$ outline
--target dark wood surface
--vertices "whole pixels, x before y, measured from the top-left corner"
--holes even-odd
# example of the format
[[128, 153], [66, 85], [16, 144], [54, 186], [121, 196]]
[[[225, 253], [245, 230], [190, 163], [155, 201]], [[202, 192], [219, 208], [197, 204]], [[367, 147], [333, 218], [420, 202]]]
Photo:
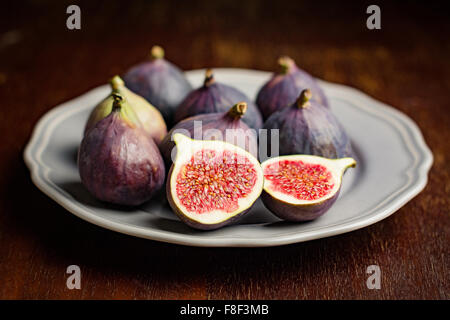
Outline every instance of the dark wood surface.
[[[69, 32], [65, 26], [67, 1], [16, 1], [2, 4], [0, 24], [0, 95], [1, 99], [0, 132], [0, 299], [181, 299], [185, 298], [202, 299], [256, 298], [271, 299], [444, 299], [450, 298], [449, 254], [450, 168], [449, 164], [450, 118], [450, 39], [449, 9], [438, 2], [381, 2], [382, 30], [371, 31], [365, 28], [367, 3], [349, 2], [252, 1], [138, 2], [89, 1], [79, 2], [82, 14], [82, 30]], [[419, 126], [435, 158], [425, 190], [390, 217], [372, 226], [346, 234], [309, 242], [273, 248], [193, 248], [139, 239], [105, 230], [77, 218], [48, 198], [33, 185], [21, 155], [35, 124], [42, 115], [53, 107], [104, 83], [111, 76], [146, 58], [148, 50], [154, 43], [164, 46], [169, 59], [184, 69], [211, 67], [236, 67], [273, 70], [275, 59], [281, 54], [291, 55], [300, 66], [319, 78], [355, 87], [409, 115]], [[72, 264], [80, 265], [82, 275], [82, 290], [67, 290], [65, 269]], [[366, 267], [372, 264], [380, 265], [382, 275], [381, 290], [369, 290], [366, 286]]]

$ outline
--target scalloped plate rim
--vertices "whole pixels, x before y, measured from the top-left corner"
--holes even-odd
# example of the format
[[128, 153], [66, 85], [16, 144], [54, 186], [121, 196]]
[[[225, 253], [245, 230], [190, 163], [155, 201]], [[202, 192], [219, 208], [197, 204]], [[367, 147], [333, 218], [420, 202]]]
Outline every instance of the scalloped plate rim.
[[[268, 238], [252, 238], [223, 236], [202, 238], [194, 235], [181, 234], [149, 228], [135, 226], [106, 219], [90, 213], [70, 197], [66, 196], [62, 191], [52, 186], [52, 182], [45, 176], [48, 169], [34, 157], [34, 150], [44, 149], [46, 140], [51, 134], [47, 125], [51, 122], [53, 118], [62, 113], [74, 102], [83, 98], [87, 99], [97, 91], [103, 90], [108, 85], [103, 85], [90, 90], [80, 96], [61, 104], [50, 110], [39, 119], [32, 132], [31, 137], [24, 151], [24, 160], [30, 171], [32, 181], [40, 190], [67, 210], [77, 216], [89, 222], [113, 231], [148, 239], [176, 244], [205, 247], [254, 247], [277, 246], [307, 241], [336, 235], [359, 229], [375, 223], [391, 215], [419, 193], [426, 185], [428, 180], [427, 176], [433, 162], [433, 155], [427, 146], [417, 125], [408, 116], [388, 105], [378, 101], [356, 89], [344, 85], [328, 82], [318, 79], [319, 83], [343, 98], [350, 99], [358, 99], [364, 101], [377, 109], [392, 118], [389, 124], [393, 126], [399, 126], [395, 124], [394, 119], [402, 125], [403, 129], [407, 129], [411, 136], [408, 143], [412, 143], [417, 153], [422, 156], [416, 167], [410, 169], [417, 175], [417, 179], [398, 196], [374, 213], [355, 218], [333, 226], [324, 226], [316, 229], [328, 229], [320, 232], [314, 230], [298, 233], [290, 233]], [[215, 68], [216, 73], [236, 75], [240, 73], [257, 77], [269, 77], [272, 73], [258, 70], [231, 68]], [[204, 68], [185, 72], [189, 74], [204, 73]], [[232, 227], [243, 227], [239, 224]]]

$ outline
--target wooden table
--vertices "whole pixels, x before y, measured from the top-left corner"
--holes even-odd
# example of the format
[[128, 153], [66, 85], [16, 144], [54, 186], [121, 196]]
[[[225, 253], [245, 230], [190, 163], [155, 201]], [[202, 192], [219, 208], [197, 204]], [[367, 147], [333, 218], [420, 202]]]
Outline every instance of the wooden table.
[[[82, 15], [81, 30], [67, 30], [66, 25], [66, 7], [73, 2], [49, 4], [35, 1], [21, 1], [2, 5], [0, 24], [0, 94], [1, 98], [0, 217], [0, 299], [235, 299], [450, 299], [449, 258], [450, 161], [449, 154], [450, 29], [448, 9], [437, 2], [403, 4], [380, 3], [382, 30], [366, 29], [366, 5], [347, 2], [327, 3], [277, 1], [273, 4], [251, 1], [140, 2], [78, 1]], [[274, 70], [276, 57], [281, 54], [291, 55], [300, 66], [319, 78], [355, 87], [409, 115], [419, 126], [435, 157], [426, 189], [392, 216], [372, 226], [353, 232], [325, 239], [281, 247], [252, 249], [222, 248], [193, 248], [139, 239], [105, 230], [77, 218], [48, 198], [33, 185], [21, 154], [37, 120], [52, 107], [104, 83], [111, 76], [144, 59], [153, 43], [164, 46], [168, 58], [184, 69], [210, 67], [235, 67]], [[82, 290], [66, 289], [66, 267], [73, 264], [81, 266]], [[382, 273], [381, 290], [369, 290], [366, 286], [366, 267], [373, 264], [379, 265]]]

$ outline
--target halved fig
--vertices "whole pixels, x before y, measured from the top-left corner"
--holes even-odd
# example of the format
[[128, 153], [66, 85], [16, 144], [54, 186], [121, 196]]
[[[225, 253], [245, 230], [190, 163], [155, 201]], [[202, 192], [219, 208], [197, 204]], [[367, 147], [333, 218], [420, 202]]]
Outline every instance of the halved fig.
[[265, 161], [261, 164], [264, 176], [264, 190], [261, 198], [265, 206], [273, 213], [283, 220], [292, 221], [309, 221], [317, 218], [326, 212], [337, 199], [340, 189], [343, 174], [348, 167], [355, 167], [356, 161], [352, 158], [329, 159], [317, 156], [305, 155], [289, 155], [272, 158]]
[[263, 186], [263, 174], [260, 164], [256, 158], [243, 149], [229, 143], [217, 140], [193, 140], [177, 132], [173, 137], [177, 148], [176, 159], [169, 172], [167, 186], [167, 197], [172, 208], [182, 221], [193, 228], [205, 230], [216, 229], [236, 221], [246, 213], [260, 196]]

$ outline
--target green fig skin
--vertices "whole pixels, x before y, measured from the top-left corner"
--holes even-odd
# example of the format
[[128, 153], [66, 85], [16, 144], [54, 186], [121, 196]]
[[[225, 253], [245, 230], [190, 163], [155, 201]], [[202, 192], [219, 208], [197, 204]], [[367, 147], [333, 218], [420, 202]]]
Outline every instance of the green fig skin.
[[114, 99], [112, 93], [117, 93], [124, 97], [126, 99], [128, 107], [135, 115], [134, 120], [136, 125], [140, 127], [150, 135], [158, 145], [167, 133], [167, 126], [160, 112], [143, 98], [126, 88], [123, 81], [119, 76], [116, 76], [111, 79], [110, 83], [112, 90], [111, 94], [98, 104], [91, 113], [85, 126], [84, 135], [100, 121], [105, 118], [111, 113]]
[[99, 200], [115, 204], [130, 206], [137, 206], [149, 200], [163, 186], [165, 177], [165, 167], [160, 153], [155, 143], [144, 130], [134, 124], [133, 115], [126, 113], [126, 109], [114, 108], [108, 116], [100, 121], [86, 134], [81, 143], [78, 156], [79, 173], [83, 184], [88, 190], [93, 195]]

